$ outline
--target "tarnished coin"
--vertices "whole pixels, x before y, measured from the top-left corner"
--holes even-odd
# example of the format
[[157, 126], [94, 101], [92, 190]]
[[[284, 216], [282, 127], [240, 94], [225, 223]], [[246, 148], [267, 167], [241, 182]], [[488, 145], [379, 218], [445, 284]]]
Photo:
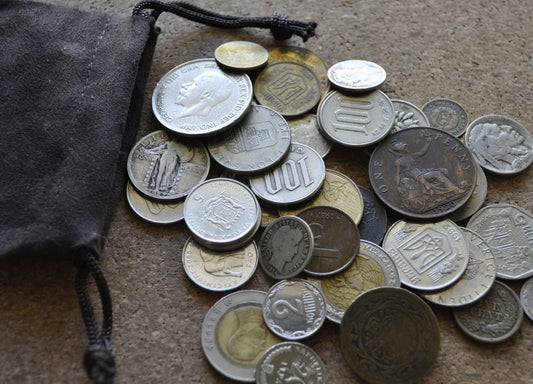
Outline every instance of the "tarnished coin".
[[332, 65], [328, 70], [328, 78], [332, 84], [343, 90], [350, 91], [369, 91], [378, 87], [386, 80], [386, 72], [383, 67], [375, 63], [364, 60], [346, 60]]
[[266, 227], [262, 235], [259, 243], [260, 251], [260, 265], [266, 274], [275, 279], [285, 279], [297, 276], [305, 267], [311, 258], [314, 243], [313, 234], [308, 224], [303, 220], [295, 216], [282, 216], [274, 221]]
[[296, 215], [308, 223], [313, 233], [314, 239], [314, 247], [311, 259], [304, 270], [307, 273], [314, 276], [325, 276], [337, 273], [347, 268], [351, 265], [359, 250], [360, 244], [360, 238], [357, 226], [351, 217], [343, 211], [337, 208], [328, 206], [312, 206], [300, 212]]
[[220, 252], [209, 250], [198, 243], [191, 237], [185, 243], [182, 253], [182, 261], [183, 267], [188, 277], [197, 285], [205, 289], [218, 292], [231, 290], [241, 286], [247, 282], [255, 272], [258, 264], [258, 252], [255, 242], [252, 241], [243, 247], [232, 251]]
[[493, 253], [487, 243], [476, 233], [466, 228], [460, 228], [468, 243], [469, 255], [467, 268], [459, 280], [451, 286], [443, 290], [429, 293], [419, 292], [422, 297], [431, 302], [448, 307], [457, 307], [470, 304], [482, 298], [491, 288], [496, 278], [496, 267]]
[[252, 191], [242, 183], [230, 179], [216, 178], [205, 181], [193, 189], [185, 201], [184, 210], [184, 216], [185, 222], [195, 240], [207, 248], [218, 251], [225, 251], [239, 248], [251, 240], [253, 236], [260, 226], [261, 212], [259, 204]]
[[245, 382], [254, 382], [256, 366], [265, 351], [282, 340], [269, 331], [262, 318], [262, 307], [266, 296], [266, 292], [251, 290], [241, 290], [225, 296], [214, 304], [205, 315], [201, 331], [201, 342], [203, 351], [210, 364], [219, 372], [230, 379]]
[[533, 321], [533, 277], [527, 280], [522, 286], [520, 292], [520, 300], [524, 311], [529, 318]]
[[262, 45], [248, 41], [233, 41], [222, 44], [214, 50], [214, 57], [218, 64], [225, 68], [238, 71], [248, 71], [260, 68], [267, 63], [269, 56], [268, 52]]
[[163, 126], [179, 135], [201, 137], [218, 133], [237, 123], [243, 117], [251, 103], [253, 90], [250, 78], [245, 74], [227, 73], [221, 70], [214, 59], [197, 59], [179, 65], [171, 70], [157, 83], [152, 96], [152, 108], [156, 117]]
[[256, 371], [256, 384], [296, 383], [325, 384], [328, 376], [325, 364], [320, 357], [314, 350], [302, 343], [291, 341], [287, 341], [274, 345], [265, 352], [258, 363]]
[[468, 243], [460, 228], [450, 220], [446, 219], [438, 222], [421, 223], [399, 220], [390, 227], [383, 240], [383, 247], [397, 266], [401, 281], [405, 285], [414, 289], [431, 291], [438, 290], [450, 286], [458, 280], [464, 272], [467, 266], [469, 257]]
[[321, 133], [329, 140], [340, 145], [351, 147], [363, 147], [375, 144], [388, 135], [394, 122], [394, 109], [392, 103], [386, 94], [377, 90], [369, 93], [359, 94], [347, 94], [336, 91], [332, 91], [325, 96], [320, 103], [317, 112], [317, 116]]
[[465, 134], [465, 143], [472, 152], [478, 163], [486, 170], [493, 173], [503, 175], [512, 175], [521, 172], [530, 166], [533, 161], [533, 137], [529, 131], [520, 123], [508, 117], [499, 115], [488, 115], [477, 118], [470, 123]]
[[512, 289], [500, 281], [496, 280], [487, 294], [474, 304], [454, 309], [453, 314], [455, 320], [460, 329], [467, 335], [478, 341], [489, 343], [497, 343], [507, 340], [519, 330], [523, 320], [523, 312], [519, 297]]
[[260, 202], [261, 210], [261, 227], [265, 227], [267, 226], [275, 220], [280, 217], [279, 213], [277, 208], [274, 207], [267, 204], [261, 203]]
[[310, 336], [318, 331], [326, 319], [326, 308], [324, 296], [321, 291], [311, 283], [302, 279], [281, 280], [268, 290], [263, 307], [263, 319], [270, 330], [275, 334], [287, 340], [299, 340]]
[[288, 120], [291, 133], [291, 141], [308, 145], [319, 153], [324, 158], [330, 151], [332, 146], [330, 142], [325, 139], [320, 132], [316, 115], [312, 114], [308, 114], [300, 118]]
[[357, 185], [349, 177], [338, 171], [330, 169], [326, 169], [326, 176], [322, 188], [319, 193], [304, 205], [288, 207], [289, 208], [280, 208], [281, 215], [294, 215], [311, 206], [332, 206], [340, 209], [349, 215], [357, 225], [362, 219], [364, 208], [364, 203], [362, 194]]
[[249, 180], [252, 190], [258, 197], [266, 202], [276, 206], [283, 206], [301, 203], [315, 195], [319, 191], [323, 184], [326, 174], [325, 163], [321, 156], [314, 150], [306, 145], [298, 143], [292, 143], [288, 155], [282, 162], [266, 173], [258, 175], [251, 176]]
[[504, 279], [515, 280], [522, 279], [533, 276], [533, 215], [529, 212], [519, 207], [508, 204], [492, 204], [481, 209], [471, 217], [467, 224], [467, 227], [480, 235], [488, 244], [494, 254], [497, 272], [497, 276]]
[[425, 104], [422, 108], [422, 110], [428, 118], [430, 127], [442, 130], [456, 137], [459, 137], [463, 135], [468, 125], [468, 115], [461, 105], [454, 101], [446, 99], [435, 99]]
[[214, 160], [231, 171], [244, 174], [260, 173], [280, 162], [289, 151], [291, 140], [290, 128], [286, 120], [277, 112], [267, 107], [259, 105], [253, 105], [240, 123], [221, 134], [209, 137], [208, 142], [208, 149]]
[[340, 325], [340, 344], [343, 355], [348, 364], [365, 382], [373, 384], [413, 383], [418, 381], [432, 370], [440, 349], [440, 331], [437, 320], [430, 307], [417, 295], [402, 288], [392, 287], [376, 287], [360, 295], [347, 310]]
[[413, 104], [403, 100], [391, 99], [394, 109], [395, 115], [393, 127], [390, 133], [393, 133], [403, 129], [414, 127], [425, 127], [430, 126], [428, 118], [420, 108]]
[[361, 221], [358, 225], [361, 240], [367, 240], [378, 245], [380, 244], [387, 229], [387, 213], [382, 203], [373, 192], [363, 187], [359, 186], [359, 189], [363, 197], [364, 207], [363, 215]]
[[406, 216], [424, 219], [436, 218], [449, 214], [462, 206], [471, 197], [476, 181], [476, 167], [474, 157], [459, 139], [443, 131], [431, 128], [409, 128], [390, 135], [377, 146], [372, 154], [369, 164], [369, 174], [372, 187], [380, 199], [392, 209]]
[[210, 160], [207, 150], [201, 142], [193, 140], [177, 140], [169, 136], [165, 131], [160, 130], [151, 133], [139, 140], [130, 151], [127, 163], [127, 170], [129, 179], [136, 189], [148, 197], [164, 200], [175, 200], [186, 196], [196, 185], [205, 180], [209, 172]]
[[159, 224], [168, 224], [175, 223], [183, 219], [184, 215], [183, 214], [184, 200], [167, 202], [160, 200], [150, 199], [139, 194], [130, 182], [128, 182], [126, 192], [127, 200], [132, 210], [141, 218], [152, 223]]
[[270, 107], [285, 116], [297, 116], [308, 112], [317, 105], [321, 97], [321, 85], [319, 80], [315, 73], [307, 66], [295, 62], [287, 61], [279, 61], [268, 65], [267, 67], [263, 69], [254, 82], [254, 93], [255, 97], [260, 104]]
[[480, 165], [476, 161], [476, 183], [473, 190], [472, 194], [468, 200], [458, 209], [452, 212], [449, 216], [449, 218], [457, 222], [466, 219], [470, 217], [478, 211], [483, 205], [485, 201], [487, 195], [488, 189], [488, 185], [486, 176], [483, 170]]

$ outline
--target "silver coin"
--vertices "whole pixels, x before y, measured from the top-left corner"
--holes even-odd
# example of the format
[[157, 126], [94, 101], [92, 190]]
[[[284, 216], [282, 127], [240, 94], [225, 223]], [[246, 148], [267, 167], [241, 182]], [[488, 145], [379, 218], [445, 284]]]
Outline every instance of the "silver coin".
[[401, 281], [406, 286], [414, 289], [431, 291], [445, 288], [456, 282], [463, 274], [467, 266], [469, 257], [468, 244], [460, 228], [450, 220], [446, 219], [441, 221], [432, 223], [419, 223], [400, 220], [394, 223], [385, 235], [383, 242], [383, 247], [397, 266]]
[[393, 127], [391, 133], [404, 129], [412, 127], [426, 127], [430, 126], [429, 121], [427, 117], [421, 109], [415, 105], [406, 101], [397, 99], [391, 99], [394, 109], [395, 116], [394, 121]]
[[313, 233], [307, 223], [298, 217], [294, 216], [282, 216], [274, 221], [266, 227], [259, 242], [260, 252], [259, 262], [264, 272], [271, 277], [278, 280], [294, 277], [301, 273], [311, 258], [314, 244]]
[[493, 285], [487, 294], [477, 302], [471, 305], [454, 309], [453, 314], [455, 320], [460, 329], [467, 335], [478, 341], [489, 343], [496, 343], [504, 341], [508, 339], [518, 332], [523, 320], [523, 312], [519, 297], [510, 287], [499, 281], [495, 281]]
[[361, 240], [367, 240], [376, 244], [380, 245], [387, 228], [387, 214], [385, 208], [381, 202], [373, 192], [363, 187], [359, 186], [359, 189], [363, 197], [364, 207], [363, 215], [361, 221], [358, 225]]
[[263, 307], [263, 318], [266, 324], [273, 333], [287, 340], [299, 340], [310, 336], [318, 331], [326, 319], [326, 308], [324, 296], [318, 288], [308, 281], [301, 279], [281, 280], [268, 290]]
[[251, 71], [262, 67], [268, 63], [269, 53], [262, 45], [248, 41], [229, 41], [217, 47], [214, 52], [214, 58], [222, 67], [237, 71]]
[[348, 91], [368, 91], [376, 88], [382, 84], [386, 78], [386, 71], [379, 65], [370, 61], [360, 60], [346, 60], [332, 65], [328, 70], [328, 78], [332, 84], [341, 89]]
[[225, 296], [214, 304], [205, 315], [202, 325], [201, 334], [201, 343], [204, 354], [211, 365], [219, 372], [230, 379], [242, 382], [254, 382], [257, 363], [267, 349], [281, 341], [280, 339], [269, 331], [262, 318], [262, 306], [266, 296], [266, 292], [251, 290], [241, 290]]
[[466, 226], [468, 228], [479, 234], [488, 244], [494, 255], [497, 268], [497, 276], [504, 279], [515, 280], [522, 279], [533, 276], [533, 215], [529, 212], [519, 207], [508, 204], [492, 204], [481, 209], [471, 217]]
[[468, 241], [469, 249], [469, 256], [467, 268], [459, 280], [450, 287], [441, 291], [428, 293], [418, 292], [422, 297], [431, 302], [448, 307], [457, 307], [470, 304], [482, 298], [491, 288], [496, 278], [496, 267], [493, 253], [487, 243], [476, 233], [466, 228], [460, 228]]
[[529, 318], [533, 321], [533, 277], [526, 280], [522, 286], [520, 292], [520, 300], [524, 311]]
[[473, 154], [477, 162], [486, 170], [493, 173], [503, 175], [510, 175], [518, 173], [530, 166], [533, 161], [533, 136], [523, 125], [508, 117], [499, 115], [488, 115], [477, 118], [470, 123], [465, 134], [465, 143]]
[[308, 145], [319, 153], [323, 158], [330, 152], [332, 145], [328, 140], [326, 140], [319, 130], [317, 118], [315, 114], [309, 114], [297, 119], [288, 120], [291, 132], [291, 141]]
[[267, 173], [251, 176], [249, 180], [251, 188], [258, 197], [266, 202], [277, 206], [281, 206], [301, 203], [312, 197], [319, 191], [323, 184], [326, 174], [325, 163], [321, 156], [309, 146], [298, 143], [292, 143], [289, 153], [283, 161]]
[[320, 357], [314, 350], [302, 343], [291, 341], [287, 341], [275, 345], [265, 352], [257, 365], [256, 374], [256, 384], [298, 383], [323, 384], [327, 383], [327, 372], [325, 364]]
[[130, 182], [128, 182], [126, 192], [127, 200], [132, 210], [141, 218], [149, 222], [157, 224], [170, 224], [175, 223], [183, 219], [184, 215], [183, 214], [184, 201], [171, 201], [167, 202], [159, 200], [151, 199], [145, 197], [138, 193]]
[[219, 292], [231, 290], [241, 286], [251, 279], [256, 270], [258, 263], [258, 252], [256, 244], [252, 241], [245, 246], [235, 250], [223, 252], [213, 251], [204, 247], [198, 243], [191, 237], [185, 242], [182, 253], [182, 263], [184, 270], [189, 278], [197, 285], [207, 290]]
[[152, 109], [159, 122], [168, 129], [180, 135], [198, 137], [211, 135], [222, 131], [237, 123], [243, 117], [251, 103], [253, 90], [250, 78], [245, 74], [227, 73], [221, 70], [214, 59], [207, 58], [194, 60], [178, 65], [162, 77], [155, 87], [152, 98]]
[[351, 147], [363, 147], [375, 144], [389, 134], [394, 122], [394, 109], [392, 103], [386, 94], [377, 90], [369, 93], [353, 95], [334, 91], [327, 94], [320, 103], [317, 112], [320, 131], [328, 140], [341, 145]]
[[178, 140], [168, 135], [165, 131], [160, 130], [148, 134], [136, 143], [130, 152], [127, 163], [128, 178], [138, 191], [149, 197], [164, 200], [174, 200], [184, 197], [198, 184], [206, 179], [210, 166], [210, 159], [206, 148], [200, 141], [190, 140]]
[[464, 220], [470, 217], [478, 211], [483, 205], [486, 199], [487, 194], [488, 190], [488, 185], [486, 176], [483, 170], [480, 165], [476, 161], [476, 182], [472, 194], [468, 200], [457, 210], [452, 212], [449, 216], [450, 219], [457, 222]]
[[430, 127], [442, 130], [456, 137], [459, 137], [463, 135], [468, 125], [468, 115], [462, 106], [458, 103], [454, 101], [446, 99], [435, 99], [425, 104], [422, 108], [422, 110], [429, 120], [429, 125]]
[[270, 108], [259, 105], [253, 105], [240, 123], [221, 134], [209, 137], [208, 142], [208, 149], [213, 159], [226, 168], [237, 173], [245, 174], [260, 173], [280, 162], [289, 151], [291, 140], [290, 127], [282, 115]]
[[205, 181], [194, 188], [185, 200], [184, 211], [185, 222], [195, 240], [207, 248], [218, 251], [224, 251], [239, 248], [248, 242], [253, 236], [260, 226], [261, 212], [259, 204], [253, 193], [244, 184], [230, 179], [217, 178]]

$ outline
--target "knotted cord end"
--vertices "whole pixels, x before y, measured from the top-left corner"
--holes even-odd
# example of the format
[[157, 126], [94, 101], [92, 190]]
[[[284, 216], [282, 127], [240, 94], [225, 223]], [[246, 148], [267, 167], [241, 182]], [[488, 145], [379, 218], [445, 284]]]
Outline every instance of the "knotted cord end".
[[105, 342], [90, 345], [84, 356], [84, 365], [90, 379], [96, 384], [112, 384], [116, 373], [115, 362], [112, 350], [112, 347], [106, 347]]
[[270, 20], [270, 28], [271, 32], [275, 39], [280, 40], [285, 40], [290, 38], [294, 34], [296, 34], [303, 38], [304, 43], [310, 37], [316, 36], [315, 30], [318, 25], [314, 22], [310, 22], [306, 23], [299, 21], [294, 21], [289, 19], [288, 16], [282, 15], [277, 12], [275, 12]]

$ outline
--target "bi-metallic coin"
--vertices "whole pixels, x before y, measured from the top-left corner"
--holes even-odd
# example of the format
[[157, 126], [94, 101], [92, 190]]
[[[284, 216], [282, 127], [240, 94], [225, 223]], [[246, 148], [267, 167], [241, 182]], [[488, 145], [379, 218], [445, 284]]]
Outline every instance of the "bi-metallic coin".
[[341, 89], [347, 91], [361, 92], [373, 90], [381, 85], [386, 80], [386, 72], [383, 67], [375, 63], [364, 60], [346, 60], [332, 65], [328, 70], [328, 78], [332, 84]]
[[262, 45], [248, 41], [232, 41], [223, 44], [216, 48], [214, 52], [214, 57], [218, 64], [225, 68], [237, 71], [251, 71], [262, 67], [268, 63], [269, 53]]
[[458, 103], [454, 101], [446, 99], [435, 99], [425, 104], [421, 109], [428, 118], [430, 127], [442, 130], [456, 137], [459, 137], [463, 135], [468, 125], [468, 115], [462, 106]]

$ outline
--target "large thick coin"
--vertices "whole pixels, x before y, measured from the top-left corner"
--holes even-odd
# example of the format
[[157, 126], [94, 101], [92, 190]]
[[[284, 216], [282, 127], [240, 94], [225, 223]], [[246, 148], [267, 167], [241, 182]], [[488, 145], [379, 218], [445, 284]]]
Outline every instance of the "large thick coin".
[[340, 325], [340, 344], [343, 355], [349, 366], [366, 382], [373, 384], [415, 383], [431, 371], [439, 353], [440, 345], [440, 331], [437, 320], [430, 307], [417, 295], [402, 288], [392, 287], [378, 287], [361, 294], [347, 310]]
[[510, 175], [518, 173], [530, 166], [533, 161], [533, 137], [529, 131], [520, 123], [508, 117], [499, 115], [486, 115], [478, 118], [470, 123], [465, 134], [465, 143], [472, 152], [480, 165], [489, 172], [502, 175]]
[[321, 156], [314, 150], [306, 145], [298, 143], [292, 143], [288, 155], [282, 162], [266, 173], [258, 175], [254, 175], [249, 179], [250, 185], [254, 193], [261, 199], [268, 203], [278, 206], [283, 206], [301, 203], [311, 198], [319, 191], [323, 184], [326, 174], [325, 163]]
[[209, 137], [208, 142], [208, 149], [215, 161], [231, 171], [243, 174], [260, 173], [280, 162], [289, 151], [291, 140], [290, 128], [286, 120], [277, 112], [267, 107], [259, 105], [253, 105], [242, 121], [237, 125], [221, 134]]
[[373, 192], [363, 187], [359, 186], [359, 189], [363, 197], [364, 207], [363, 215], [361, 221], [358, 225], [361, 240], [367, 240], [375, 244], [380, 244], [387, 229], [387, 213], [382, 203]]
[[127, 171], [130, 180], [137, 190], [149, 197], [164, 200], [175, 200], [186, 196], [196, 185], [205, 180], [208, 174], [210, 165], [210, 159], [206, 148], [200, 141], [190, 140], [177, 140], [170, 136], [165, 131], [159, 130], [147, 135], [137, 142], [130, 152], [127, 163]]
[[461, 207], [470, 197], [475, 186], [476, 178], [476, 167], [474, 157], [459, 139], [445, 132], [431, 128], [409, 128], [390, 135], [378, 145], [372, 154], [369, 165], [369, 173], [372, 186], [379, 198], [392, 209], [406, 216], [424, 219], [431, 219], [440, 217], [450, 213]]
[[460, 228], [450, 220], [446, 219], [438, 222], [426, 223], [409, 222], [402, 220], [397, 221], [390, 227], [383, 240], [383, 247], [397, 266], [401, 281], [406, 286], [414, 289], [431, 291], [439, 290], [452, 285], [461, 277], [467, 267], [469, 256], [468, 243]]
[[235, 250], [224, 252], [213, 251], [204, 247], [198, 243], [191, 237], [185, 243], [182, 253], [182, 265], [188, 277], [197, 285], [205, 289], [218, 292], [231, 290], [241, 286], [247, 282], [252, 276], [256, 270], [258, 263], [258, 253], [256, 245], [253, 241], [241, 248]]
[[395, 114], [394, 123], [391, 132], [392, 133], [396, 132], [403, 129], [414, 127], [425, 127], [430, 126], [428, 118], [420, 108], [413, 104], [403, 100], [391, 99], [394, 108]]
[[487, 242], [495, 257], [497, 276], [504, 279], [517, 280], [533, 276], [533, 215], [529, 212], [519, 207], [508, 204], [493, 204], [483, 208], [471, 217], [467, 224], [467, 227], [477, 233]]
[[328, 78], [332, 84], [343, 90], [350, 91], [357, 91], [361, 92], [373, 90], [381, 85], [386, 80], [386, 71], [379, 65], [370, 61], [360, 60], [346, 60], [332, 65], [328, 70]]
[[293, 341], [286, 341], [273, 346], [266, 351], [258, 363], [256, 371], [256, 384], [298, 383], [323, 384], [327, 383], [327, 372], [325, 364], [317, 353], [312, 349], [304, 344]]
[[468, 125], [468, 115], [461, 105], [454, 101], [446, 99], [435, 99], [425, 104], [422, 108], [422, 110], [429, 120], [429, 125], [430, 127], [442, 130], [456, 137], [459, 137], [463, 135]]
[[175, 223], [183, 219], [184, 215], [183, 214], [184, 200], [167, 202], [160, 200], [150, 199], [138, 193], [130, 182], [128, 182], [126, 192], [127, 200], [132, 210], [141, 218], [149, 222], [156, 224], [170, 224]]
[[520, 300], [524, 311], [529, 318], [533, 321], [533, 277], [527, 280], [522, 286], [520, 292]]
[[313, 234], [308, 224], [303, 220], [295, 216], [284, 216], [275, 220], [265, 228], [259, 243], [260, 251], [259, 263], [266, 274], [275, 279], [285, 279], [297, 276], [305, 267], [311, 258], [314, 244]]
[[297, 142], [308, 145], [319, 153], [323, 158], [330, 152], [332, 145], [328, 140], [326, 140], [319, 130], [317, 118], [315, 114], [308, 114], [300, 118], [288, 120], [288, 122], [291, 132], [291, 139], [293, 142]]
[[486, 199], [488, 191], [488, 184], [486, 176], [483, 170], [480, 165], [476, 161], [476, 183], [473, 190], [472, 194], [468, 200], [458, 209], [452, 212], [448, 217], [454, 221], [458, 222], [466, 219], [470, 217], [478, 211], [483, 205]]
[[218, 133], [237, 123], [243, 117], [251, 103], [253, 90], [250, 78], [245, 74], [226, 73], [220, 69], [214, 59], [197, 59], [179, 65], [171, 70], [157, 83], [152, 96], [152, 108], [156, 117], [163, 126], [179, 135], [200, 137]]
[[508, 339], [518, 332], [523, 320], [523, 312], [519, 297], [512, 289], [503, 283], [496, 280], [487, 294], [477, 302], [471, 305], [454, 309], [453, 314], [455, 320], [460, 329], [467, 335], [478, 341], [489, 343], [496, 343], [504, 341]]
[[317, 105], [321, 97], [321, 87], [319, 79], [313, 71], [305, 65], [289, 61], [279, 61], [268, 65], [265, 69], [263, 69], [254, 82], [254, 93], [255, 97], [260, 104], [270, 107], [285, 116], [296, 116], [301, 115], [309, 111]]
[[233, 41], [222, 44], [214, 50], [214, 57], [218, 64], [225, 68], [237, 71], [251, 71], [263, 67], [267, 63], [269, 56], [268, 52], [262, 45], [248, 41]]
[[470, 304], [482, 298], [491, 288], [496, 278], [496, 267], [493, 253], [487, 243], [476, 233], [466, 228], [461, 229], [468, 243], [469, 253], [468, 265], [465, 271], [459, 280], [450, 287], [440, 291], [428, 293], [419, 292], [423, 298], [431, 302], [448, 307], [457, 307]]
[[282, 340], [269, 331], [262, 318], [262, 307], [266, 296], [266, 292], [251, 290], [242, 290], [227, 295], [215, 303], [206, 314], [203, 321], [201, 332], [202, 349], [209, 363], [219, 372], [230, 379], [243, 382], [254, 382], [256, 366], [265, 351]]
[[321, 132], [328, 140], [341, 145], [351, 147], [363, 147], [375, 144], [389, 134], [394, 122], [394, 109], [392, 103], [386, 94], [377, 90], [369, 93], [359, 94], [347, 94], [336, 91], [332, 91], [325, 96], [320, 103], [317, 112], [318, 121]]
[[308, 274], [316, 276], [325, 276], [335, 274], [347, 268], [351, 265], [359, 250], [360, 244], [360, 238], [357, 226], [351, 217], [343, 211], [337, 208], [328, 206], [312, 206], [300, 212], [296, 215], [308, 223], [313, 233], [314, 239], [314, 247], [311, 259], [304, 270]]
[[260, 226], [261, 212], [259, 204], [252, 191], [242, 183], [229, 179], [218, 178], [205, 181], [194, 188], [185, 200], [184, 211], [185, 222], [195, 240], [205, 247], [217, 251], [225, 251], [239, 248], [251, 240], [253, 236]]
[[277, 335], [288, 340], [299, 340], [310, 336], [317, 332], [323, 324], [326, 318], [326, 308], [324, 296], [320, 290], [310, 282], [300, 279], [291, 279], [289, 280], [283, 280], [277, 283], [268, 290], [263, 306], [263, 319], [270, 330]]

